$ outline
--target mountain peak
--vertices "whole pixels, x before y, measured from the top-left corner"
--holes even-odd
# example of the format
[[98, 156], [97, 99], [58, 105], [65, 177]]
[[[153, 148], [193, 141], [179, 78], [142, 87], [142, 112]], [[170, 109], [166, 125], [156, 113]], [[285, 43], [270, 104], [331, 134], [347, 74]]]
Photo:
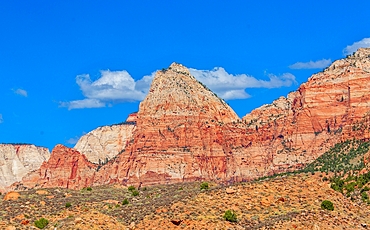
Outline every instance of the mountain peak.
[[156, 74], [152, 82], [148, 95], [140, 104], [139, 116], [149, 116], [158, 118], [164, 116], [172, 116], [177, 117], [198, 115], [205, 118], [207, 116], [224, 123], [235, 121], [240, 118], [236, 114], [222, 99], [193, 77], [185, 66], [173, 62], [167, 70], [159, 71]]
[[168, 69], [178, 73], [181, 73], [190, 75], [189, 69], [181, 64], [179, 63], [173, 62], [169, 67]]
[[356, 52], [352, 53], [354, 54], [350, 56], [352, 57], [357, 58], [370, 58], [370, 48], [359, 48]]

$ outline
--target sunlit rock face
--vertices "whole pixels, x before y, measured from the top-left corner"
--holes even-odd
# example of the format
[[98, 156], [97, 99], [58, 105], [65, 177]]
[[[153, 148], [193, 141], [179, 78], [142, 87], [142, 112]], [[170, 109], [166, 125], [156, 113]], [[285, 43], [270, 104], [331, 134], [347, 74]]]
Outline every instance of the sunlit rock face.
[[8, 186], [17, 181], [20, 181], [27, 173], [31, 171], [39, 168], [44, 161], [48, 160], [50, 156], [50, 152], [47, 148], [39, 147], [34, 146], [36, 145], [24, 144], [0, 144], [0, 190]]
[[110, 160], [120, 153], [120, 152], [124, 151], [127, 145], [132, 138], [133, 137], [133, 133], [136, 128], [136, 113], [134, 114], [130, 114], [126, 121], [120, 124], [113, 125], [100, 127], [82, 136], [76, 144], [74, 148], [81, 153], [86, 155], [87, 159], [91, 162], [99, 164], [103, 164]]

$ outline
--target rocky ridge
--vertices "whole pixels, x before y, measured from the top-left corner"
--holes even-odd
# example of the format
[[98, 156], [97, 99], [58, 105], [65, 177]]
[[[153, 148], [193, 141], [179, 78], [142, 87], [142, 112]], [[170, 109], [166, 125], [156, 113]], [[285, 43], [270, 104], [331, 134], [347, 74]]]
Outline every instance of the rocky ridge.
[[0, 191], [6, 189], [4, 188], [8, 186], [17, 181], [19, 181], [28, 173], [39, 168], [43, 162], [48, 160], [50, 156], [50, 152], [47, 148], [39, 147], [29, 144], [0, 144]]
[[[336, 143], [355, 137], [361, 139], [369, 139], [369, 130], [364, 127], [369, 126], [370, 94], [367, 90], [370, 86], [370, 49], [361, 49], [344, 59], [336, 61], [324, 71], [314, 75], [299, 87], [297, 91], [290, 93], [287, 98], [281, 97], [271, 104], [263, 106], [246, 115], [243, 119], [247, 126], [256, 130], [254, 135], [261, 144], [265, 143], [265, 149], [272, 158], [272, 165], [276, 170], [285, 165], [290, 166], [299, 163], [307, 163], [318, 157]], [[357, 129], [353, 127], [357, 123], [362, 127]], [[267, 145], [274, 146], [268, 149]]]

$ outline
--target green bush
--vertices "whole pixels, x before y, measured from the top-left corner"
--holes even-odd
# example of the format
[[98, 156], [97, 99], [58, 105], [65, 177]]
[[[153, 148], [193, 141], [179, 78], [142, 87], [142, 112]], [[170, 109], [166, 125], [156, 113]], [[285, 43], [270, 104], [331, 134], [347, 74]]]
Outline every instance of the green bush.
[[67, 202], [65, 205], [66, 208], [68, 208], [72, 206], [70, 202]]
[[328, 200], [324, 200], [323, 202], [322, 200], [321, 207], [322, 209], [327, 210], [333, 211], [334, 209], [333, 203], [332, 202]]
[[44, 218], [40, 218], [40, 219], [35, 221], [34, 224], [37, 228], [41, 229], [45, 228], [48, 224], [49, 222], [48, 220]]
[[207, 182], [203, 182], [202, 184], [201, 182], [200, 188], [201, 190], [205, 190], [209, 189], [209, 184]]
[[365, 201], [369, 199], [369, 198], [368, 194], [364, 191], [361, 193], [361, 197], [363, 201]]
[[91, 187], [87, 187], [86, 190], [88, 191], [92, 191], [92, 188]]
[[138, 196], [139, 195], [139, 191], [135, 190], [132, 191], [132, 196]]
[[122, 201], [122, 205], [126, 205], [130, 203], [129, 202], [127, 198]]
[[133, 187], [132, 185], [128, 187], [128, 191], [132, 192], [133, 191], [136, 189], [134, 185]]
[[229, 210], [225, 211], [225, 213], [223, 217], [224, 219], [230, 222], [237, 222], [237, 217], [236, 213], [232, 210]]

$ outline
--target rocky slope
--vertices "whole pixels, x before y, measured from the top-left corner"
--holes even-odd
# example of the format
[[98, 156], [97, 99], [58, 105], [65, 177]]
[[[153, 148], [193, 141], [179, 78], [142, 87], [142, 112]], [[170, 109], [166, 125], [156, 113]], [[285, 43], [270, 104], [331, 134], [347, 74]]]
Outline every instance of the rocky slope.
[[[313, 175], [309, 173], [292, 176], [286, 176], [268, 180], [236, 184], [226, 187], [211, 183], [209, 189], [200, 191], [200, 182], [153, 186], [139, 190], [138, 196], [132, 196], [130, 191], [125, 186], [103, 186], [95, 187], [90, 190], [73, 190], [49, 188], [40, 190], [33, 189], [13, 194], [13, 200], [6, 199], [10, 194], [0, 195], [1, 214], [0, 229], [34, 229], [34, 221], [45, 217], [49, 222], [45, 229], [212, 229], [325, 229], [367, 229], [370, 224], [369, 218], [370, 213], [369, 206], [364, 203], [357, 203], [330, 188], [330, 182], [324, 179], [326, 174], [317, 173]], [[234, 210], [237, 216], [237, 222], [228, 222], [223, 217], [226, 210]], [[320, 203], [324, 200], [330, 200], [334, 205], [334, 211], [323, 210]], [[129, 204], [123, 205], [125, 199], [129, 200]], [[70, 203], [71, 207], [66, 207], [65, 203]]]
[[124, 150], [130, 140], [132, 139], [133, 133], [136, 127], [136, 113], [130, 114], [126, 121], [120, 124], [113, 125], [100, 127], [88, 133], [81, 137], [77, 143], [74, 148], [78, 151], [86, 156], [89, 161], [97, 164], [101, 164], [105, 163], [114, 157], [120, 152]]
[[86, 156], [71, 148], [66, 147], [62, 145], [57, 145], [53, 150], [48, 161], [43, 163], [39, 169], [27, 174], [20, 183], [13, 184], [12, 187], [18, 190], [29, 188], [41, 187], [45, 188], [50, 187], [60, 187], [74, 189], [80, 189], [91, 185], [96, 171], [98, 167], [98, 165], [92, 163], [87, 160]]
[[23, 144], [0, 144], [0, 191], [6, 187], [17, 181], [20, 181], [27, 173], [31, 171], [39, 168], [43, 162], [49, 159], [50, 153], [48, 149], [41, 147], [37, 147], [33, 145]]

